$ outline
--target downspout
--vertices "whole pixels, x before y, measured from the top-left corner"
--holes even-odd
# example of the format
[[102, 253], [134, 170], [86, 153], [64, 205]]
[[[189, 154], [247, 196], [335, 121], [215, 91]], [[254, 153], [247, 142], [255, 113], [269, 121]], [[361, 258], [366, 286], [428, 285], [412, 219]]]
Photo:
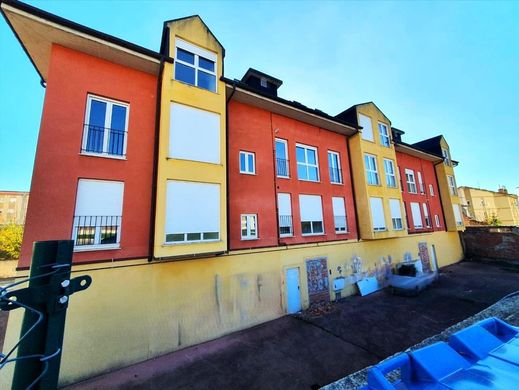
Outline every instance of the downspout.
[[446, 232], [447, 231], [447, 227], [445, 215], [445, 210], [441, 194], [441, 190], [438, 178], [438, 175], [436, 170], [436, 166], [444, 163], [444, 162], [443, 158], [442, 161], [438, 162], [439, 163], [434, 164], [435, 171], [435, 175], [438, 191], [438, 195], [440, 200], [440, 204], [442, 209], [442, 215], [444, 224], [444, 228]]
[[225, 136], [226, 144], [226, 165], [227, 169], [226, 176], [226, 209], [226, 223], [227, 245], [227, 253], [230, 249], [230, 200], [229, 196], [230, 192], [229, 179], [229, 154], [230, 156], [229, 149], [229, 103], [233, 96], [236, 90], [236, 81], [234, 80], [232, 84], [232, 92], [226, 100], [226, 108], [225, 106], [226, 114], [225, 120], [226, 122], [226, 132]]
[[[276, 224], [276, 235], [278, 246], [282, 245], [280, 238], [279, 215], [278, 203], [277, 180], [277, 172], [276, 157], [275, 136], [273, 127], [272, 116], [272, 112], [269, 112], [270, 116], [270, 122], [271, 132], [273, 151], [273, 159], [274, 179], [273, 183], [274, 187], [275, 202]], [[292, 219], [292, 229], [294, 229], [293, 217]], [[287, 163], [288, 165], [288, 158]]]
[[157, 193], [158, 169], [158, 158], [159, 152], [160, 130], [161, 108], [162, 86], [162, 82], [164, 67], [164, 57], [161, 57], [160, 61], [158, 78], [157, 82], [156, 103], [155, 128], [154, 140], [153, 163], [152, 181], [151, 190], [150, 224], [149, 237], [148, 262], [152, 261], [154, 257], [153, 255], [155, 239], [156, 205], [157, 201], [156, 197]]
[[[352, 191], [354, 210], [355, 224], [357, 235], [357, 241], [361, 240], [360, 239], [359, 223], [355, 192], [355, 186], [354, 182], [352, 164], [350, 150], [349, 141], [349, 137], [346, 137], [346, 142], [348, 161], [350, 177], [350, 179]], [[358, 131], [352, 135], [354, 135], [359, 133]]]

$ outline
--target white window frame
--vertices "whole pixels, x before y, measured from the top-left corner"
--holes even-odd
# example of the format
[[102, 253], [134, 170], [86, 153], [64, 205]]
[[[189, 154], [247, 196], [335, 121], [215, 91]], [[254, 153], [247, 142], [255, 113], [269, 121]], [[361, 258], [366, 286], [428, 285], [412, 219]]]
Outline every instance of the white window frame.
[[[240, 150], [239, 155], [239, 170], [241, 174], [244, 174], [255, 175], [256, 173], [255, 165], [256, 167], [255, 158], [255, 153]], [[242, 170], [241, 163], [241, 158], [242, 154], [245, 158], [245, 170]], [[252, 156], [252, 169], [250, 169], [249, 162], [249, 156]]]
[[[376, 156], [371, 154], [365, 153], [364, 156], [365, 169], [366, 173], [366, 178], [368, 185], [374, 185], [379, 186], [380, 184], [380, 177], [378, 171], [377, 163], [377, 159]], [[376, 179], [376, 183], [375, 184], [371, 183], [370, 182], [370, 173], [373, 174]], [[372, 165], [369, 161], [373, 162], [373, 167], [369, 166]]]
[[[392, 159], [383, 158], [384, 164], [384, 168], [386, 179], [386, 183], [387, 187], [392, 188], [398, 188], [396, 178], [395, 169], [395, 165]], [[392, 173], [387, 171], [387, 167], [388, 168], [387, 164], [388, 162], [392, 170]], [[391, 185], [390, 180], [392, 178], [394, 183], [395, 184]]]
[[[279, 237], [292, 237], [294, 234], [294, 228], [292, 210], [291, 198], [291, 194], [287, 193], [277, 193], [278, 203], [278, 207], [279, 229]], [[280, 205], [283, 203], [281, 199], [283, 197], [287, 198], [286, 206], [287, 205], [286, 212]], [[289, 233], [281, 234], [281, 227], [285, 228], [289, 227], [290, 229]], [[284, 220], [282, 223], [282, 217], [289, 217], [290, 224], [286, 224]]]
[[[299, 166], [305, 166], [305, 167], [307, 171], [307, 176], [309, 177], [308, 173], [308, 169], [309, 167], [318, 169], [317, 170], [317, 180], [303, 179], [299, 178], [299, 173], [298, 176], [298, 180], [303, 181], [316, 182], [320, 182], [319, 161], [318, 155], [318, 151], [317, 147], [315, 147], [307, 145], [297, 143], [296, 146], [296, 159], [297, 167], [298, 167], [297, 171], [299, 171]], [[305, 162], [301, 162], [297, 161], [297, 149], [298, 147], [303, 148], [305, 151]], [[315, 159], [316, 161], [315, 165], [310, 163], [308, 163], [308, 158], [307, 151], [312, 149], [315, 153]]]
[[275, 154], [277, 150], [276, 144], [278, 143], [278, 142], [284, 145], [285, 153], [286, 159], [285, 157], [286, 171], [286, 175], [283, 175], [279, 174], [278, 165], [278, 159], [282, 159], [277, 156], [278, 155], [275, 156], [276, 160], [276, 176], [280, 178], [290, 178], [289, 159], [288, 144], [287, 140], [278, 138], [276, 138], [275, 141]]
[[449, 191], [451, 195], [457, 195], [456, 183], [455, 180], [454, 176], [450, 175], [447, 175], [448, 184], [449, 188]]
[[451, 162], [450, 153], [448, 149], [442, 148], [442, 155], [444, 158], [444, 165], [449, 166], [451, 166]]
[[[345, 198], [341, 197], [332, 197], [332, 207], [334, 219], [335, 234], [344, 234], [348, 233], [348, 219], [346, 213]], [[338, 226], [339, 218], [344, 220], [344, 227]], [[341, 210], [344, 215], [339, 215], [339, 210], [336, 209], [341, 207], [342, 206], [342, 210]], [[340, 203], [342, 205], [340, 206], [336, 208], [336, 205]]]
[[[359, 114], [359, 125], [363, 127], [361, 131], [361, 137], [362, 139], [370, 142], [374, 142], [374, 138], [372, 122], [371, 117], [361, 114]], [[369, 127], [364, 125], [368, 123], [369, 123]]]
[[391, 211], [392, 226], [394, 231], [400, 231], [404, 228], [402, 215], [401, 210], [401, 204], [400, 200], [396, 199], [389, 199], [390, 213]]
[[[258, 221], [257, 214], [241, 214], [240, 219], [240, 232], [242, 241], [251, 240], [258, 240]], [[252, 234], [252, 221], [254, 221], [255, 228], [255, 232]], [[245, 218], [245, 225], [246, 235], [243, 234], [243, 225]]]
[[[175, 61], [181, 64], [195, 69], [195, 84], [191, 84], [181, 80], [176, 79], [175, 75], [176, 69], [173, 65], [173, 79], [184, 84], [191, 85], [204, 90], [215, 93], [218, 93], [218, 75], [217, 77], [218, 69], [217, 67], [218, 63], [218, 58], [217, 54], [199, 47], [183, 40], [179, 38], [176, 38], [175, 47]], [[198, 86], [198, 72], [199, 70], [205, 73], [215, 76], [215, 91]], [[194, 55], [194, 64], [191, 64], [178, 59], [177, 50], [179, 48]], [[214, 73], [204, 68], [199, 67], [199, 57], [202, 57], [207, 60], [214, 62]]]
[[260, 86], [264, 88], [267, 88], [268, 86], [268, 82], [266, 77], [260, 77]]
[[[455, 217], [455, 221], [457, 226], [463, 226], [463, 220], [461, 210], [459, 205], [457, 204], [452, 204], [453, 208], [454, 215]], [[458, 216], [459, 218], [459, 219], [457, 218]], [[458, 212], [455, 211], [457, 210]]]
[[[340, 154], [337, 152], [332, 151], [328, 151], [328, 158], [330, 178], [330, 183], [333, 184], [343, 184], [342, 171], [341, 172]], [[338, 177], [338, 181], [336, 181], [332, 180], [332, 176], [331, 172], [332, 168], [337, 170]], [[330, 163], [330, 156], [333, 156], [331, 160], [333, 162], [334, 160], [337, 165], [338, 166], [331, 166]], [[333, 158], [334, 156], [336, 159], [335, 161]]]
[[[380, 143], [382, 146], [390, 148], [391, 146], [391, 141], [389, 133], [389, 129], [387, 125], [383, 123], [379, 122], [378, 123], [378, 129], [380, 138]], [[386, 146], [385, 142], [386, 140], [387, 144]]]
[[435, 219], [436, 227], [439, 228], [441, 227], [440, 219], [438, 214], [435, 214], [434, 218], [435, 216]]
[[[299, 202], [301, 221], [301, 231], [303, 231], [303, 227], [302, 226], [304, 222], [310, 222], [311, 233], [304, 233], [302, 232], [302, 236], [309, 236], [324, 235], [325, 233], [324, 219], [323, 214], [322, 201], [322, 197], [318, 195], [309, 195], [299, 194]], [[317, 220], [312, 220], [304, 219], [303, 215], [302, 204], [302, 198], [307, 197], [319, 198], [320, 210], [320, 220], [316, 219]], [[321, 222], [322, 228], [322, 232], [314, 232], [313, 222]]]
[[[130, 109], [130, 105], [127, 103], [113, 99], [98, 96], [94, 94], [88, 94], [85, 114], [82, 144], [81, 151], [82, 155], [102, 157], [122, 160], [126, 160], [128, 132]], [[88, 143], [89, 120], [91, 104], [92, 100], [97, 100], [107, 104], [105, 116], [105, 122], [103, 138], [103, 150], [101, 153], [86, 151]], [[111, 114], [112, 114], [113, 105], [125, 106], [126, 110], [123, 149], [122, 155], [110, 154], [108, 152], [109, 139]]]
[[[370, 211], [372, 223], [373, 231], [377, 232], [386, 231], [387, 231], [387, 227], [385, 219], [385, 215], [384, 208], [383, 199], [379, 197], [370, 197]], [[379, 206], [380, 206], [381, 210], [380, 210], [382, 214], [381, 214], [384, 225], [375, 226], [375, 224], [374, 205]]]
[[429, 191], [431, 196], [435, 196], [434, 188], [432, 184], [429, 184]]
[[425, 223], [425, 227], [430, 228], [432, 227], [432, 222], [430, 218], [429, 209], [427, 204], [426, 203], [422, 203], [422, 206]]
[[420, 171], [417, 171], [418, 182], [421, 194], [425, 194], [425, 188], [422, 176]]
[[421, 214], [422, 214], [421, 208], [419, 203], [417, 202], [410, 202], [411, 214], [414, 229], [422, 229], [424, 228]]
[[417, 194], [417, 187], [415, 178], [414, 173], [414, 171], [410, 169], [405, 169], [406, 181], [408, 193]]

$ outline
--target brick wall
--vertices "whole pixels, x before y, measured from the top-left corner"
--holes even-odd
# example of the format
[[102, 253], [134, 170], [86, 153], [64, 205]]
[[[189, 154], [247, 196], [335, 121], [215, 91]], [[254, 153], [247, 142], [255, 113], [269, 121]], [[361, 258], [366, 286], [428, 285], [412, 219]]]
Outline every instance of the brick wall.
[[512, 260], [519, 260], [519, 227], [508, 226], [492, 227], [472, 226], [474, 227], [466, 227], [466, 230], [462, 234], [465, 250], [465, 258], [474, 260], [481, 259]]

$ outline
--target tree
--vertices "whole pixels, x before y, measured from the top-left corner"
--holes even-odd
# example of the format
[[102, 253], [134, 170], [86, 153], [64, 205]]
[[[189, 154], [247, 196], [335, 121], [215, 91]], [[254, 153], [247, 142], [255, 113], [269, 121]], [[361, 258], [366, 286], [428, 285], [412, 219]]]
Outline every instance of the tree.
[[492, 226], [499, 226], [501, 225], [501, 221], [499, 220], [495, 214], [490, 215], [492, 216], [487, 217], [486, 221], [485, 221], [487, 225]]
[[0, 228], [0, 259], [8, 260], [11, 259], [18, 259], [19, 257], [23, 234], [23, 225], [10, 224]]

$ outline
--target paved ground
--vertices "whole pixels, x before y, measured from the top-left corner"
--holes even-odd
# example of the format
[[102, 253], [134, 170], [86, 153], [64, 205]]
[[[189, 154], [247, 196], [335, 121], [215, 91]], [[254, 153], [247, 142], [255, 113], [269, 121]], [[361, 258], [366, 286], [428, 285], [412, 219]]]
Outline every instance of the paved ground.
[[75, 389], [165, 389], [309, 389], [325, 385], [409, 347], [486, 308], [504, 296], [519, 289], [519, 274], [498, 266], [476, 263], [460, 263], [443, 269], [438, 283], [417, 297], [403, 297], [393, 296], [383, 291], [364, 297], [350, 297], [335, 305], [332, 313], [316, 318], [286, 317], [203, 344], [113, 372], [69, 387]]

